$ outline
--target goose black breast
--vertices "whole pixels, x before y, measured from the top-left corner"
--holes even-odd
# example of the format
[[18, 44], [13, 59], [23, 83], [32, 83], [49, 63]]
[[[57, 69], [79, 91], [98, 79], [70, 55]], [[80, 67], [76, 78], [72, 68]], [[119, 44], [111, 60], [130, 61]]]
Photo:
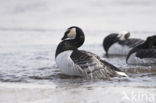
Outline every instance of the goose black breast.
[[143, 49], [142, 50], [138, 50], [136, 53], [136, 57], [141, 58], [141, 59], [144, 58], [156, 58], [156, 50], [154, 49], [146, 49], [148, 50]]

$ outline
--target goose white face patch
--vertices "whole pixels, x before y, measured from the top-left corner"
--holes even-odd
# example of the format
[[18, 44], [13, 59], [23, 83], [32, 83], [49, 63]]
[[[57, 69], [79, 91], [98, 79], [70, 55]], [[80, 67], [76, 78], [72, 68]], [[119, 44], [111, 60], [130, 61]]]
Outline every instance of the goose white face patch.
[[76, 28], [72, 28], [68, 34], [67, 33], [67, 37], [71, 39], [75, 39], [76, 37]]
[[122, 41], [127, 40], [130, 36], [130, 32], [126, 31], [122, 31], [120, 34], [122, 35], [119, 35], [119, 39]]

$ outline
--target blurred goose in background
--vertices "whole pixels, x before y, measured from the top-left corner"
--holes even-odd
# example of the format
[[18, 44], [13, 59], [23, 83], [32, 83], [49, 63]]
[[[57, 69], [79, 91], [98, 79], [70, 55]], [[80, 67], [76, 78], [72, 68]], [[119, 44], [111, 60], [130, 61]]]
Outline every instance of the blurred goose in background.
[[144, 65], [149, 64], [156, 64], [156, 35], [151, 36], [147, 37], [146, 41], [143, 43], [135, 47], [131, 50], [127, 56], [126, 61], [128, 64]]
[[111, 55], [127, 55], [132, 48], [144, 42], [144, 40], [133, 38], [129, 38], [130, 36], [130, 32], [124, 31], [119, 34], [117, 33], [112, 33], [105, 37], [103, 41], [103, 47], [106, 53], [106, 56]]
[[71, 26], [73, 27], [68, 28], [63, 37], [56, 50], [55, 59], [56, 59], [56, 63], [59, 68], [63, 74], [71, 76], [78, 76], [86, 78], [95, 79], [101, 79], [113, 77], [120, 76], [128, 76], [123, 72], [118, 69], [118, 68], [107, 62], [103, 60], [98, 56], [97, 55], [87, 51], [77, 49], [84, 43], [85, 37], [83, 32], [80, 28], [76, 26]]

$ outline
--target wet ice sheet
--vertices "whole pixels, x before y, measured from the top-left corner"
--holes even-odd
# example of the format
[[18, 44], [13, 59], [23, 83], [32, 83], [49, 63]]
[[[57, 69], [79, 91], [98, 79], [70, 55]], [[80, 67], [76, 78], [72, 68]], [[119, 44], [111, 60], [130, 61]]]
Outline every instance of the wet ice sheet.
[[[12, 46], [8, 46], [2, 47], [2, 50], [0, 54], [1, 66], [0, 71], [1, 69], [0, 76], [0, 80], [3, 82], [22, 82], [39, 83], [43, 83], [48, 84], [49, 82], [53, 82], [57, 83], [62, 82], [64, 83], [66, 80], [64, 82], [64, 77], [60, 77], [60, 72], [56, 65], [54, 54], [55, 56], [55, 51], [56, 45], [50, 44], [52, 45], [43, 44], [45, 45], [36, 45], [32, 44], [34, 45], [29, 45], [15, 46], [17, 45]], [[126, 83], [122, 82], [117, 85], [122, 86], [127, 86], [127, 84], [129, 84], [128, 86], [133, 86], [138, 87], [136, 86], [152, 87], [156, 87], [155, 74], [156, 76], [155, 72], [156, 70], [154, 66], [137, 66], [127, 65], [125, 61], [125, 57], [120, 56], [107, 58], [103, 57], [104, 53], [104, 51], [101, 45], [99, 44], [86, 44], [80, 49], [91, 51], [97, 54], [107, 61], [118, 67], [122, 70], [126, 72], [130, 77]], [[72, 79], [66, 78], [70, 81], [67, 82], [74, 80], [74, 78]], [[103, 84], [111, 85], [109, 84], [111, 83], [107, 82]], [[117, 80], [112, 80], [115, 81]]]

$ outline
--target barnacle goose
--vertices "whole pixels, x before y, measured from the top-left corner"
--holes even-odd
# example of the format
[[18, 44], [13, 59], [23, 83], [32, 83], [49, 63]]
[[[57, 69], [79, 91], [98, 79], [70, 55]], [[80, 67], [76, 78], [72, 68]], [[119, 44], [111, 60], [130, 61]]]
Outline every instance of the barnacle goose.
[[107, 62], [103, 60], [98, 56], [97, 55], [87, 51], [77, 49], [84, 43], [85, 37], [83, 31], [79, 27], [75, 26], [73, 26], [68, 28], [63, 37], [56, 50], [55, 59], [56, 59], [56, 63], [62, 73], [66, 75], [73, 76], [77, 76], [89, 79], [102, 79], [119, 76], [128, 76], [123, 72], [121, 72], [118, 68]]
[[144, 42], [144, 40], [133, 38], [129, 38], [130, 36], [130, 32], [124, 31], [120, 33], [112, 33], [105, 37], [103, 41], [103, 47], [106, 53], [106, 56], [111, 55], [127, 55], [132, 48]]
[[126, 61], [128, 64], [143, 65], [145, 65], [156, 64], [156, 35], [151, 36], [147, 37], [146, 41], [143, 43], [135, 47], [129, 52], [127, 56]]

